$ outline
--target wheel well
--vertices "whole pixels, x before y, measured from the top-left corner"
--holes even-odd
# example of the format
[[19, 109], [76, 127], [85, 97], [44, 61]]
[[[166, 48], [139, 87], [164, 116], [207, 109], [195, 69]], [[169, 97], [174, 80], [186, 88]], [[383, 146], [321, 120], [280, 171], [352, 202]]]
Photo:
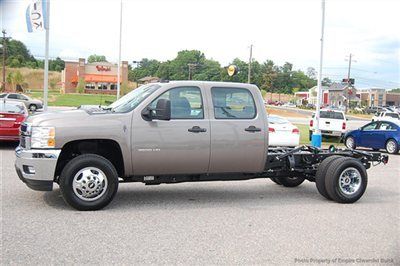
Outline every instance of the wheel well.
[[112, 140], [102, 139], [88, 139], [86, 140], [81, 140], [73, 141], [66, 143], [63, 147], [58, 160], [55, 173], [55, 177], [59, 176], [62, 170], [69, 161], [75, 157], [84, 154], [96, 154], [104, 157], [110, 161], [114, 166], [117, 172], [120, 177], [124, 176], [124, 165], [122, 153], [121, 149], [119, 145], [116, 141]]

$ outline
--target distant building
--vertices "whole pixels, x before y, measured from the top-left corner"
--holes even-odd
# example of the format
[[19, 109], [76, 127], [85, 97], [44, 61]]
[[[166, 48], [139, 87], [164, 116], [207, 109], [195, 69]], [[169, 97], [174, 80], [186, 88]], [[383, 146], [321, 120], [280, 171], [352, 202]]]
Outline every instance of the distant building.
[[369, 88], [365, 89], [362, 89], [358, 90], [357, 94], [358, 94], [361, 100], [361, 104], [364, 106], [372, 107], [373, 106], [400, 106], [400, 93], [396, 93], [385, 90], [387, 89], [379, 88]]
[[[346, 83], [334, 83], [330, 86], [322, 86], [321, 106], [335, 106], [337, 107], [346, 106], [348, 101], [355, 102], [358, 106], [360, 99], [356, 94], [356, 90], [353, 86]], [[318, 87], [314, 86], [307, 92], [299, 92], [295, 93], [296, 97], [301, 100], [307, 100], [308, 103], [316, 105], [317, 101], [317, 91]]]
[[[80, 58], [78, 62], [65, 61], [65, 68], [62, 72], [61, 79], [62, 89], [64, 89], [65, 93], [72, 93], [76, 92], [77, 85], [81, 80], [85, 85], [85, 93], [117, 94], [117, 74], [118, 68], [117, 64], [113, 64], [108, 62], [102, 62], [86, 63], [84, 58]], [[122, 61], [120, 75], [120, 80], [121, 84], [128, 84], [128, 61]]]

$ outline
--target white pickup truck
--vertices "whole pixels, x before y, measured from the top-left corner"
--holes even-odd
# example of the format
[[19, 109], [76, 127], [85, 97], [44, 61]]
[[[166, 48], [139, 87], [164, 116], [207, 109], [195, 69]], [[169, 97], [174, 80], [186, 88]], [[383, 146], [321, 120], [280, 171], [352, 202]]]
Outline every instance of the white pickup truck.
[[[343, 111], [338, 110], [324, 109], [320, 109], [320, 118], [319, 127], [321, 131], [321, 136], [332, 136], [341, 138], [345, 134], [346, 130], [346, 123], [347, 119]], [[315, 130], [316, 121], [315, 120], [315, 115], [313, 112], [312, 118], [309, 125], [309, 137], [311, 141], [312, 134]]]

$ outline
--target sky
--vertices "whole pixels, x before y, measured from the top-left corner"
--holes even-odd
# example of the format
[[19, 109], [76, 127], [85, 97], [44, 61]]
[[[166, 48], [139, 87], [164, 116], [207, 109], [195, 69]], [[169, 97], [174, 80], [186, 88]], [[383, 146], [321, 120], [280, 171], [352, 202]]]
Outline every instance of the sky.
[[[309, 67], [319, 68], [321, 28], [321, 0], [315, 0], [184, 0], [123, 0], [122, 25], [122, 60], [137, 61], [143, 58], [155, 59], [163, 61], [173, 59], [179, 50], [194, 49], [202, 51], [206, 57], [219, 61], [224, 67], [237, 57], [248, 62], [250, 45], [253, 44], [253, 56], [259, 63], [269, 59], [280, 65], [289, 62], [293, 64], [295, 70], [300, 69], [304, 71]], [[326, 0], [323, 75], [337, 81], [347, 77], [349, 53], [353, 54], [351, 75], [356, 81], [356, 87], [361, 88], [377, 87], [386, 88], [400, 88], [400, 0]], [[114, 62], [118, 61], [120, 0], [51, 0], [50, 9], [50, 57], [60, 57], [66, 60], [76, 60], [80, 57], [87, 58], [91, 53], [105, 55], [108, 60]], [[34, 56], [41, 59], [44, 55], [45, 32], [28, 33], [25, 20], [25, 12], [30, 0], [0, 0], [1, 10], [0, 28], [5, 29], [10, 36], [25, 43]]]

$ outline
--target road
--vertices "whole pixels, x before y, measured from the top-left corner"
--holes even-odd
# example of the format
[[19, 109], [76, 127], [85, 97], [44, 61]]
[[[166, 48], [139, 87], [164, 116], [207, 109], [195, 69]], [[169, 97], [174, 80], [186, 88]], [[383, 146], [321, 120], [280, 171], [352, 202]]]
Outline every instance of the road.
[[327, 201], [318, 194], [314, 183], [307, 182], [296, 188], [286, 188], [276, 185], [269, 180], [258, 180], [227, 182], [186, 183], [173, 185], [145, 186], [141, 184], [121, 184], [115, 199], [105, 210], [93, 212], [81, 212], [71, 209], [64, 202], [56, 185], [54, 191], [45, 193], [29, 190], [18, 178], [13, 168], [15, 146], [0, 144], [2, 220], [2, 264], [182, 264], [186, 265], [237, 264], [305, 264], [300, 261], [316, 264], [312, 260], [339, 259], [350, 261], [360, 259], [393, 259], [394, 264], [400, 265], [400, 210], [399, 155], [391, 157], [387, 166], [379, 165], [369, 170], [369, 185], [363, 198], [355, 204], [345, 205]]

